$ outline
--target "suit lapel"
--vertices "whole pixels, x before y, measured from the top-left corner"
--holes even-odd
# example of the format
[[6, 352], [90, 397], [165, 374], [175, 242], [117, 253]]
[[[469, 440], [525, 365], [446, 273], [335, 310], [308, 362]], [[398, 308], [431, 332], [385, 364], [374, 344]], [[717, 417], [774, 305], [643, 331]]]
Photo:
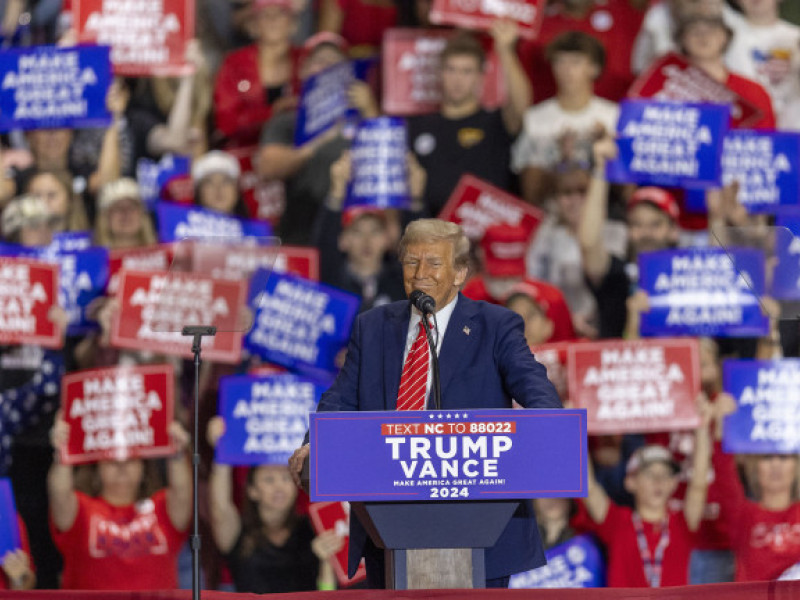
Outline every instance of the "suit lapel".
[[403, 357], [410, 315], [408, 303], [399, 303], [392, 306], [383, 325], [383, 356], [384, 410], [395, 410], [403, 364]]
[[450, 319], [445, 334], [439, 358], [440, 376], [443, 399], [449, 383], [454, 376], [463, 369], [464, 358], [469, 353], [481, 334], [473, 321], [476, 310], [476, 304], [459, 293], [459, 298]]

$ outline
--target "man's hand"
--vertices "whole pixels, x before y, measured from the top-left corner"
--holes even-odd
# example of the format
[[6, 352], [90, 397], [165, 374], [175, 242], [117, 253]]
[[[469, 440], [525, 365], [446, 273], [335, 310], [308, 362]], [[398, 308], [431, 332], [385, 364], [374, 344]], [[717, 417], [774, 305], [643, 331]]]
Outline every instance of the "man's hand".
[[293, 455], [289, 458], [288, 466], [293, 479], [295, 483], [298, 487], [302, 488], [301, 475], [304, 465], [310, 453], [310, 446], [306, 444], [294, 451]]

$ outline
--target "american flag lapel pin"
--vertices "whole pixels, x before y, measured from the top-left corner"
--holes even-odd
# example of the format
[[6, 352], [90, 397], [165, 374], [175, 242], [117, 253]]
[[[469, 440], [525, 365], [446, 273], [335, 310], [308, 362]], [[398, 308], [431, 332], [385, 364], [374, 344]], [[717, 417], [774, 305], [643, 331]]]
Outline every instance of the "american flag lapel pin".
[[469, 335], [470, 335], [470, 328], [466, 326], [464, 326], [463, 330], [464, 334]]

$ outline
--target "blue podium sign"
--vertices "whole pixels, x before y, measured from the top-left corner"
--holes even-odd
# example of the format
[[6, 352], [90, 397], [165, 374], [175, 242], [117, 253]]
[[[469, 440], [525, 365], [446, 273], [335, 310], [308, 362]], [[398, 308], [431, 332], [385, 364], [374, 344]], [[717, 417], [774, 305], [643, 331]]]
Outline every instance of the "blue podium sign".
[[487, 410], [450, 411], [325, 412], [310, 414], [310, 460], [311, 500], [388, 501], [491, 500], [544, 497], [585, 497], [587, 493], [586, 411], [582, 409], [565, 410], [561, 409]]

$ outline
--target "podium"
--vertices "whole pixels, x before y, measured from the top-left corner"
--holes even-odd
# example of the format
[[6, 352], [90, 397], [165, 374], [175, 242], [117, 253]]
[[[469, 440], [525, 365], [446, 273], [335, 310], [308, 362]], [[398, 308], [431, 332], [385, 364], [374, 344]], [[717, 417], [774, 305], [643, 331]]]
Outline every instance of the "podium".
[[311, 501], [347, 501], [377, 547], [385, 550], [387, 587], [394, 589], [473, 588], [485, 587], [484, 551], [495, 544], [523, 499], [542, 497], [586, 497], [587, 490], [586, 410], [488, 410], [456, 411], [411, 411], [314, 413], [310, 415], [309, 489]]

